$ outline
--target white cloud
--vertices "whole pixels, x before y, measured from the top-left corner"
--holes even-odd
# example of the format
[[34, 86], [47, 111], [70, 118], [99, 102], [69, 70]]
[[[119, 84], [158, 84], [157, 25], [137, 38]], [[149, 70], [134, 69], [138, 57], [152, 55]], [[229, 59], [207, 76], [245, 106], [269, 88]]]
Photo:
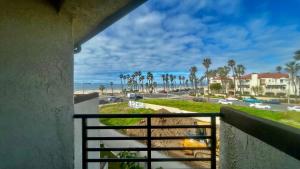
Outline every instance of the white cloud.
[[[213, 63], [213, 67], [221, 66], [227, 63], [227, 59], [235, 59], [238, 63], [242, 63], [247, 67], [248, 71], [270, 71], [277, 65], [285, 63], [290, 56], [300, 45], [298, 38], [300, 34], [295, 25], [278, 26], [269, 24], [267, 17], [257, 18], [246, 20], [242, 24], [230, 23], [225, 22], [218, 16], [211, 15], [195, 17], [194, 14], [201, 10], [213, 10], [224, 15], [235, 15], [239, 8], [240, 1], [236, 0], [224, 0], [216, 2], [207, 0], [199, 1], [192, 0], [176, 1], [174, 0], [174, 4], [169, 1], [150, 1], [122, 19], [83, 45], [81, 53], [75, 55], [75, 79], [100, 78], [102, 73], [113, 72], [123, 72], [140, 70], [149, 71], [181, 71], [188, 70], [190, 66], [195, 65], [202, 71], [201, 60], [207, 56], [211, 56]], [[159, 4], [159, 8], [167, 8], [163, 10], [157, 10]]]

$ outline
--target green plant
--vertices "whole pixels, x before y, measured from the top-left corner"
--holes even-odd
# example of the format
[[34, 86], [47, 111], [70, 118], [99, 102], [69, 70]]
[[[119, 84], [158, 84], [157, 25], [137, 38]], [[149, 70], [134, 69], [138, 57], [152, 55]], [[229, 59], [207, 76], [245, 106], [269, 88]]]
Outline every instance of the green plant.
[[[133, 162], [121, 162], [120, 165], [120, 169], [143, 169], [143, 167], [138, 164], [139, 163]], [[137, 153], [135, 153], [127, 151], [123, 151], [119, 153], [118, 156], [120, 158], [137, 158]]]

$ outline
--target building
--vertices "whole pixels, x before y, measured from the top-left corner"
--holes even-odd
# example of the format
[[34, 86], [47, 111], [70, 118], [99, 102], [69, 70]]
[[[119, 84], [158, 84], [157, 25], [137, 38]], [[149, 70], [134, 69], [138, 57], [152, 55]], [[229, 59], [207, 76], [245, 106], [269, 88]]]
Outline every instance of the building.
[[[288, 94], [292, 95], [296, 95], [299, 87], [298, 79], [295, 83], [296, 85], [296, 90], [292, 83], [291, 83], [289, 79], [289, 75], [285, 73], [252, 73], [243, 76], [240, 78], [236, 77], [235, 83], [236, 93], [241, 93], [245, 95], [256, 95], [277, 96], [287, 96]], [[225, 93], [231, 92], [232, 94], [233, 90], [231, 89], [232, 87], [227, 83], [232, 83], [233, 85], [233, 78], [231, 77], [226, 78], [226, 79], [218, 77], [214, 77], [216, 78], [211, 78], [211, 83], [220, 83], [222, 86], [227, 85], [225, 86], [223, 91], [228, 91]]]
[[240, 92], [244, 94], [257, 95], [278, 96], [285, 96], [289, 94], [291, 95], [295, 95], [292, 85], [289, 84], [289, 75], [284, 73], [253, 73], [241, 77], [241, 79], [237, 79], [236, 82], [236, 91]]

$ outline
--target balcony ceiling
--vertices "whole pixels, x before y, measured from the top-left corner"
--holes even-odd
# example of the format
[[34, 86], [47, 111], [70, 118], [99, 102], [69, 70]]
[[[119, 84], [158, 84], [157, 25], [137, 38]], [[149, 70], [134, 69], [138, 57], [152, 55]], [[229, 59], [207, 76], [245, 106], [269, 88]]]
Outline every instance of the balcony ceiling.
[[57, 10], [60, 13], [68, 13], [72, 15], [73, 21], [73, 27], [74, 45], [80, 45], [88, 40], [122, 17], [141, 4], [147, 0], [49, 0]]

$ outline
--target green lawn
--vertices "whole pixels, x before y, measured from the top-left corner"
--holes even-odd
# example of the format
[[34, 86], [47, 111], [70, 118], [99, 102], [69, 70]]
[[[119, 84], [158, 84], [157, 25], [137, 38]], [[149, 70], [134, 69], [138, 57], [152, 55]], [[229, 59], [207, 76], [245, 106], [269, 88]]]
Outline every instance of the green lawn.
[[[279, 122], [288, 125], [298, 128], [300, 128], [300, 113], [298, 112], [289, 111], [283, 112], [278, 112], [267, 110], [261, 110], [253, 108], [241, 106], [235, 106], [233, 105], [229, 107], [231, 107], [236, 109], [250, 114], [259, 117]], [[195, 101], [182, 100], [160, 99], [148, 99], [146, 100], [142, 100], [142, 102], [147, 103], [178, 108], [184, 110], [196, 112], [219, 112], [220, 110], [221, 105], [219, 104], [213, 103], [193, 102]]]
[[[117, 114], [121, 113], [128, 114], [146, 114], [153, 113], [157, 112], [151, 109], [135, 109], [128, 107], [128, 103], [116, 103], [118, 104], [114, 104], [102, 106], [99, 112], [99, 113], [106, 114]], [[141, 120], [141, 118], [101, 118], [100, 121], [105, 124], [108, 125], [121, 125], [119, 126], [126, 125], [131, 125], [135, 124]]]
[[180, 100], [162, 99], [145, 99], [147, 100], [142, 100], [141, 102], [153, 104], [165, 106], [178, 108], [182, 110], [184, 110], [196, 112], [210, 113], [211, 112], [217, 113], [220, 111], [220, 107], [222, 107], [218, 104], [210, 103], [197, 102], [186, 100]]

